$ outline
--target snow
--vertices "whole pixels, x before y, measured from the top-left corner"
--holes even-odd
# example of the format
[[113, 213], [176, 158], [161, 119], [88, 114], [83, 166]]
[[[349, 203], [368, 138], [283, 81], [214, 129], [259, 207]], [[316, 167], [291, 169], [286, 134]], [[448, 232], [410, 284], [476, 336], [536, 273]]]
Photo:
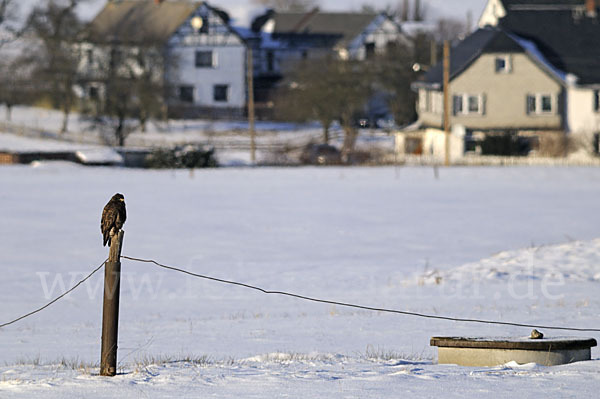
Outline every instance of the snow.
[[123, 164], [123, 157], [117, 152], [110, 148], [99, 148], [97, 149], [79, 150], [75, 153], [77, 157], [82, 163], [87, 164]]
[[540, 63], [549, 71], [556, 77], [562, 81], [566, 81], [567, 73], [557, 68], [550, 62], [546, 58], [534, 42], [509, 33], [507, 35], [517, 42], [523, 49], [533, 57]]
[[[100, 245], [99, 221], [101, 209], [114, 192], [124, 192], [128, 209], [123, 255], [154, 259], [202, 274], [320, 298], [432, 314], [598, 329], [600, 254], [598, 205], [600, 169], [564, 167], [440, 168], [438, 180], [430, 168], [235, 168], [188, 171], [158, 171], [87, 167], [64, 163], [40, 162], [35, 165], [0, 166], [0, 255], [3, 277], [0, 283], [0, 322], [7, 321], [46, 303], [100, 264], [108, 251]], [[171, 397], [392, 397], [403, 391], [414, 397], [537, 397], [541, 391], [550, 396], [594, 397], [600, 386], [600, 364], [597, 347], [592, 349], [592, 361], [552, 367], [510, 364], [486, 369], [436, 364], [436, 349], [428, 345], [431, 336], [528, 336], [531, 329], [430, 320], [299, 301], [197, 279], [149, 265], [123, 260], [119, 344], [119, 375], [113, 378], [97, 377], [100, 341], [102, 279], [101, 272], [63, 300], [38, 314], [0, 330], [0, 398], [42, 396], [46, 398]], [[570, 336], [599, 338], [597, 334], [542, 330], [546, 337]]]
[[14, 152], [18, 153], [35, 152], [64, 152], [95, 149], [98, 150], [106, 148], [92, 145], [85, 145], [60, 141], [50, 139], [34, 138], [26, 137], [12, 134], [0, 133], [0, 151]]
[[[185, 120], [170, 120], [166, 122], [149, 123], [146, 131], [136, 130], [127, 137], [126, 146], [133, 149], [179, 146], [192, 143], [213, 146], [216, 150], [216, 156], [220, 165], [225, 166], [251, 165], [250, 154], [250, 135], [247, 121]], [[4, 133], [0, 134], [0, 150], [4, 147], [15, 149], [39, 148], [43, 150], [61, 148], [71, 150], [97, 148], [111, 139], [93, 130], [87, 121], [76, 114], [71, 114], [67, 132], [59, 133], [62, 125], [63, 114], [59, 111], [32, 107], [19, 106], [13, 108], [11, 121], [8, 125], [13, 131], [29, 137], [20, 137]], [[310, 142], [318, 142], [322, 140], [323, 131], [318, 123], [300, 124], [266, 121], [257, 121], [256, 126], [256, 137], [257, 159], [259, 164], [280, 164], [293, 163], [302, 148]], [[372, 130], [362, 129], [357, 140], [357, 149], [391, 153], [394, 145], [394, 136], [380, 129]], [[331, 143], [341, 148], [344, 135], [341, 128], [337, 123], [330, 128]], [[49, 140], [58, 138], [73, 144]], [[49, 139], [39, 141], [39, 136]], [[297, 153], [290, 158], [289, 153]], [[30, 137], [35, 141], [27, 141]], [[283, 161], [276, 157], [284, 157]]]

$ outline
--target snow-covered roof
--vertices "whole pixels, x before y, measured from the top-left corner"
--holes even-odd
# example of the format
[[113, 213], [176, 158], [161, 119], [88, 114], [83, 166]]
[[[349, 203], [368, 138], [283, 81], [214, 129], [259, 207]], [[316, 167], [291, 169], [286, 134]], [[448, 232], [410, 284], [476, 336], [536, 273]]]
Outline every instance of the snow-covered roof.
[[113, 149], [105, 147], [106, 148], [98, 148], [79, 150], [75, 152], [76, 157], [80, 162], [84, 164], [95, 165], [102, 164], [104, 165], [109, 164], [111, 165], [122, 164], [124, 161], [123, 157]]

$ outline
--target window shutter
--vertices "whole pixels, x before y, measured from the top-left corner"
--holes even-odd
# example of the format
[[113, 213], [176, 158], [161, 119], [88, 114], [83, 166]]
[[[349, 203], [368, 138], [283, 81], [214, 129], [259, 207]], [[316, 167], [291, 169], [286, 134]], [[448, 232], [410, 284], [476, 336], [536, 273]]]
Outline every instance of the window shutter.
[[457, 115], [460, 113], [462, 113], [462, 106], [463, 106], [462, 102], [463, 100], [462, 95], [454, 95], [453, 98], [453, 115]]
[[536, 99], [534, 95], [528, 94], [526, 97], [526, 114], [530, 114], [535, 113], [535, 109]]
[[480, 111], [481, 115], [486, 115], [486, 109], [487, 97], [485, 93], [480, 95], [481, 99], [481, 109]]

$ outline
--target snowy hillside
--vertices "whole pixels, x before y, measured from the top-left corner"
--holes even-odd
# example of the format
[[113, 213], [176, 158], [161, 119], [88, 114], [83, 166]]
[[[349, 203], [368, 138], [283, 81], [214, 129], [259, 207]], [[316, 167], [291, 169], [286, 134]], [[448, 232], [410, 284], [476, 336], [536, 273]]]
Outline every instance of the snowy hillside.
[[[529, 323], [600, 328], [600, 235], [598, 209], [600, 168], [441, 168], [438, 180], [430, 168], [260, 168], [183, 171], [155, 171], [84, 167], [65, 163], [39, 163], [34, 166], [0, 166], [0, 266], [4, 275], [0, 283], [0, 324], [46, 303], [102, 262], [108, 251], [102, 247], [99, 223], [101, 209], [114, 192], [123, 192], [128, 206], [124, 255], [149, 258], [212, 276], [315, 297], [432, 314]], [[201, 280], [124, 259], [119, 338], [119, 375], [113, 378], [97, 377], [100, 343], [102, 275], [96, 275], [68, 297], [36, 315], [0, 330], [0, 397], [91, 398], [134, 397], [393, 397], [405, 393], [413, 397], [539, 397], [593, 397], [600, 386], [600, 360], [555, 367], [510, 364], [489, 369], [436, 365], [436, 350], [428, 345], [434, 335], [527, 336], [531, 329], [429, 320], [305, 302]], [[546, 336], [571, 335], [600, 338], [597, 334], [547, 330]], [[592, 359], [598, 359], [598, 348], [592, 349]]]

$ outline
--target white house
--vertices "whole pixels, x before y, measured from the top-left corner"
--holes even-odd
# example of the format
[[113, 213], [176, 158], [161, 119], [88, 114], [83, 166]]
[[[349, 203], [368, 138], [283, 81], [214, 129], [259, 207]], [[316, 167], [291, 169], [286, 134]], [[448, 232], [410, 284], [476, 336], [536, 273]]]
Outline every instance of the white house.
[[[146, 1], [114, 0], [109, 2], [91, 22], [85, 32], [85, 41], [82, 45], [82, 70], [92, 77], [99, 59], [113, 56], [115, 51], [134, 51], [141, 46], [149, 44], [162, 47], [165, 59], [163, 75], [173, 89], [168, 104], [170, 115], [182, 117], [240, 117], [244, 115], [247, 101], [246, 80], [246, 44], [230, 25], [227, 13], [204, 2], [150, 0]], [[89, 95], [96, 95], [102, 89], [94, 87], [93, 80], [84, 91]]]
[[316, 8], [307, 12], [278, 12], [270, 10], [255, 19], [246, 35], [254, 50], [254, 68], [256, 99], [259, 104], [270, 101], [270, 92], [280, 79], [301, 60], [308, 60], [333, 55], [341, 59], [365, 60], [379, 53], [383, 53], [391, 44], [400, 42], [410, 46], [410, 41], [402, 32], [400, 26], [383, 13], [337, 12], [324, 12]]

